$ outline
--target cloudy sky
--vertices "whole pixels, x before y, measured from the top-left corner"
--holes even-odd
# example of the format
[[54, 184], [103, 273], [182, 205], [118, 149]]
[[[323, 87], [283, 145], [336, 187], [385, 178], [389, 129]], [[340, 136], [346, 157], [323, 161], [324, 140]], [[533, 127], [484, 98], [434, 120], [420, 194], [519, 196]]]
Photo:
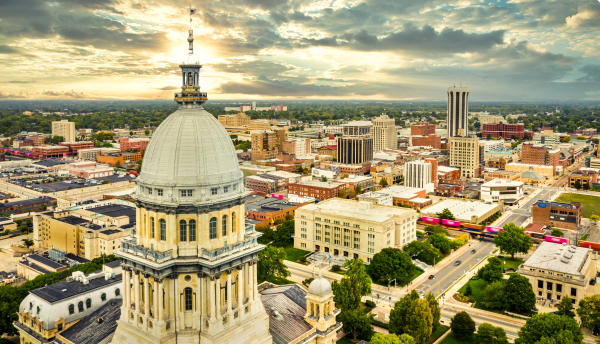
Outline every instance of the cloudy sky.
[[[209, 92], [209, 99], [368, 99], [443, 100], [448, 86], [469, 86], [471, 100], [556, 101], [600, 100], [600, 2], [596, 0], [491, 0], [230, 0], [192, 1], [197, 11], [192, 17], [195, 40], [195, 59], [203, 65], [201, 83], [203, 91]], [[0, 99], [170, 99], [181, 84], [178, 64], [186, 58], [190, 1], [80, 0], [0, 0]]]

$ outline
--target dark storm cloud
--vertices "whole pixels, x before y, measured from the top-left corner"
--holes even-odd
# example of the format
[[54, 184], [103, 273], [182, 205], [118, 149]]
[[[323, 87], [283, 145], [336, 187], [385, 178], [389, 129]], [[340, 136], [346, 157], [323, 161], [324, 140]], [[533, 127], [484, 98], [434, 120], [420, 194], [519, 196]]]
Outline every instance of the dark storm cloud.
[[0, 45], [0, 54], [18, 54], [20, 53], [20, 49], [19, 49], [5, 45]]
[[579, 79], [580, 81], [593, 82], [600, 82], [600, 65], [587, 65], [583, 67], [579, 69], [579, 70], [587, 75]]
[[508, 62], [518, 64], [523, 63], [538, 64], [540, 67], [548, 64], [570, 66], [577, 62], [577, 59], [563, 54], [557, 54], [546, 51], [539, 51], [531, 48], [531, 47], [527, 41], [516, 42], [512, 39], [507, 45], [497, 46], [487, 51], [479, 51], [473, 61], [478, 63], [494, 61], [503, 63]]
[[209, 64], [211, 65], [207, 65], [217, 71], [238, 74], [242, 74], [246, 76], [252, 76], [263, 75], [269, 78], [276, 77], [280, 74], [293, 69], [289, 67], [275, 62], [260, 60], [255, 60], [253, 61], [242, 61], [244, 62], [231, 61], [227, 63]]
[[57, 91], [45, 90], [40, 93], [43, 95], [53, 97], [58, 97], [62, 99], [85, 99], [96, 98], [96, 97], [89, 94], [87, 94], [83, 92], [77, 92], [73, 90], [67, 91]]

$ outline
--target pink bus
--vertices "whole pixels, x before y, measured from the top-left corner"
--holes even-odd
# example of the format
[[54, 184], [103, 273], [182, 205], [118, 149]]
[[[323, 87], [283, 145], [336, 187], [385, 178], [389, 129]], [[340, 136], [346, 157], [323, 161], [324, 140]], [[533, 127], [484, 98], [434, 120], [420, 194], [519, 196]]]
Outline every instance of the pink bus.
[[423, 216], [421, 219], [421, 221], [432, 223], [440, 223], [440, 219], [436, 218]]
[[560, 244], [564, 243], [568, 243], [568, 239], [566, 238], [557, 237], [553, 236], [545, 235], [544, 238], [545, 241], [556, 243], [560, 243]]
[[272, 192], [271, 197], [276, 198], [283, 199], [284, 197], [285, 196], [281, 194], [277, 194], [273, 193]]
[[459, 221], [444, 219], [442, 219], [441, 222], [442, 226], [443, 225], [454, 227], [459, 227], [461, 226], [461, 222]]

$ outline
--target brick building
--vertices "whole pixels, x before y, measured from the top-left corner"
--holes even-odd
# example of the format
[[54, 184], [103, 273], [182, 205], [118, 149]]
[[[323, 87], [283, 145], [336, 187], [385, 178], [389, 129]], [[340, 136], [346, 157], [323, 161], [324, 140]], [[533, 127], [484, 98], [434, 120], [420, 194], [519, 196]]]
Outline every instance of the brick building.
[[556, 168], [559, 164], [560, 160], [561, 152], [559, 149], [553, 149], [542, 144], [533, 144], [530, 143], [522, 145], [522, 150], [521, 163], [524, 164], [537, 165], [552, 166], [554, 172], [556, 172]]
[[581, 224], [582, 207], [581, 203], [577, 202], [565, 203], [544, 201], [539, 200], [531, 207], [532, 221], [534, 223], [542, 224], [546, 226], [575, 230]]
[[145, 151], [149, 143], [150, 139], [148, 138], [137, 138], [121, 137], [119, 141], [120, 141], [120, 147], [121, 151], [135, 151], [140, 152]]
[[586, 184], [591, 188], [593, 184], [598, 182], [598, 173], [594, 171], [582, 171], [580, 170], [579, 172], [571, 173], [569, 176], [569, 184], [571, 188], [574, 188], [575, 186], [576, 181], [579, 181], [582, 188]]
[[84, 149], [89, 149], [94, 148], [94, 143], [91, 141], [80, 141], [76, 142], [60, 142], [59, 145], [68, 147], [69, 151], [68, 155], [73, 156], [78, 155], [79, 150]]
[[56, 202], [55, 198], [45, 196], [35, 198], [6, 203], [0, 203], [0, 216], [16, 214], [27, 213], [41, 210], [45, 206], [49, 206]]
[[37, 146], [33, 148], [32, 154], [40, 159], [52, 157], [57, 157], [61, 158], [65, 156], [69, 153], [69, 147], [65, 146], [55, 145], [44, 145], [42, 146]]
[[433, 134], [428, 134], [430, 135], [423, 136], [415, 135], [411, 137], [412, 142], [412, 146], [423, 146], [427, 147], [429, 146], [436, 149], [441, 149], [441, 136], [440, 136]]
[[139, 153], [125, 152], [119, 152], [117, 153], [102, 153], [98, 154], [97, 158], [97, 162], [101, 163], [105, 163], [111, 166], [115, 166], [118, 161], [119, 165], [128, 161], [136, 162], [141, 159], [141, 155]]
[[320, 201], [336, 197], [338, 197], [340, 190], [347, 190], [347, 187], [345, 183], [324, 182], [310, 181], [306, 181], [308, 182], [290, 183], [288, 186], [288, 193], [293, 195], [306, 196], [314, 197], [315, 199]]
[[33, 135], [31, 136], [27, 136], [26, 139], [28, 139], [32, 141], [32, 146], [37, 146], [42, 145], [44, 144], [45, 136], [39, 135]]
[[508, 163], [514, 162], [513, 161], [512, 157], [505, 158], [501, 157], [499, 158], [491, 158], [488, 162], [487, 167], [496, 168], [501, 170], [505, 170], [506, 166], [507, 162]]
[[279, 219], [285, 219], [287, 214], [294, 216], [294, 211], [298, 208], [307, 204], [308, 203], [291, 203], [288, 201], [283, 199], [267, 197], [267, 198], [246, 204], [246, 217], [260, 222], [255, 224], [256, 228], [273, 225], [274, 222]]
[[430, 124], [427, 122], [420, 122], [415, 125], [411, 125], [411, 136], [415, 135], [422, 136], [427, 136], [432, 134], [435, 135], [436, 125], [434, 124]]
[[271, 159], [282, 152], [283, 143], [286, 141], [287, 135], [285, 129], [274, 129], [274, 131], [268, 130], [251, 131], [251, 143], [252, 155], [251, 157], [253, 162]]
[[[493, 138], [511, 138], [514, 136], [521, 139], [526, 135], [525, 129], [523, 123], [511, 124], [501, 122], [499, 123], [490, 123], [482, 125], [482, 138], [487, 138], [489, 134]], [[531, 139], [532, 134], [528, 132], [528, 135]]]

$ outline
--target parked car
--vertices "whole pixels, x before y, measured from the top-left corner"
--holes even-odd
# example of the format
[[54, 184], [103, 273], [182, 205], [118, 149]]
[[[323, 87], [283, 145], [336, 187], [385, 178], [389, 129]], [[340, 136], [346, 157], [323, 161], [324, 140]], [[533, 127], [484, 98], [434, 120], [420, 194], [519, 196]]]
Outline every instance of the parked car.
[[434, 279], [434, 275], [431, 275], [427, 278], [431, 280], [432, 279]]
[[459, 266], [462, 262], [459, 260], [455, 262], [454, 265], [455, 266]]

